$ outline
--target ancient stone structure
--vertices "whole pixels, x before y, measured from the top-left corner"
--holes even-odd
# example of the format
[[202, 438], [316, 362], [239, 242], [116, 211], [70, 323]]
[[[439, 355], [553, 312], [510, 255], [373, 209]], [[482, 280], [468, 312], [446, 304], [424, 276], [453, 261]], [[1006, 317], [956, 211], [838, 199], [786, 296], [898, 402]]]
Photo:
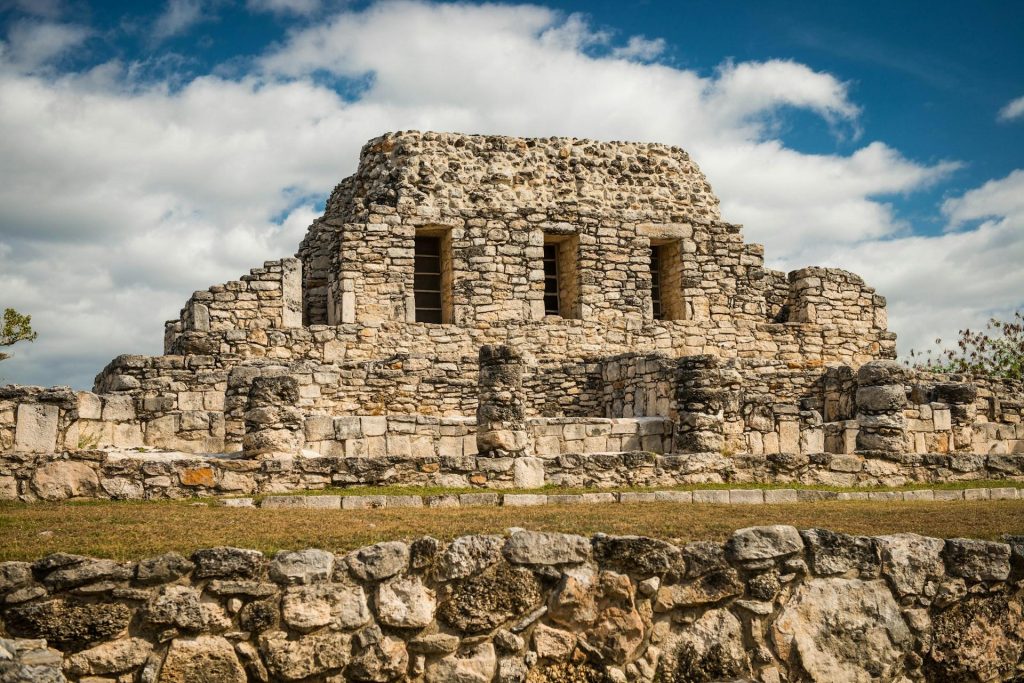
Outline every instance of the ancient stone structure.
[[943, 540], [908, 534], [868, 537], [772, 525], [738, 530], [726, 543], [694, 542], [683, 545], [637, 536], [581, 536], [513, 530], [506, 536], [463, 536], [446, 544], [430, 537], [381, 543], [341, 555], [314, 549], [278, 552], [272, 559], [250, 550], [223, 547], [197, 551], [189, 558], [172, 553], [131, 563], [58, 554], [33, 562], [0, 562], [0, 611], [7, 636], [0, 640], [0, 681], [126, 681], [232, 683], [251, 681], [402, 681], [488, 683], [583, 681], [792, 681], [1010, 681], [1024, 674], [1023, 542], [1016, 536], [1003, 543], [959, 539]]
[[[192, 294], [178, 318], [166, 324], [164, 356], [118, 356], [97, 376], [93, 393], [23, 386], [0, 388], [0, 497], [165, 496], [197, 484], [205, 492], [256, 489], [269, 477], [314, 486], [362, 482], [390, 468], [433, 482], [497, 486], [571, 480], [599, 484], [634, 480], [630, 468], [653, 463], [658, 481], [759, 480], [780, 476], [816, 483], [885, 483], [900, 479], [1024, 475], [1024, 405], [1020, 383], [908, 373], [894, 363], [895, 336], [886, 330], [885, 300], [855, 275], [838, 269], [806, 268], [784, 274], [764, 267], [761, 246], [743, 242], [740, 227], [723, 221], [707, 180], [684, 151], [664, 145], [403, 132], [376, 138], [365, 145], [356, 174], [339, 184], [293, 257], [269, 262], [234, 281]], [[209, 476], [196, 477], [167, 462], [216, 460]]]

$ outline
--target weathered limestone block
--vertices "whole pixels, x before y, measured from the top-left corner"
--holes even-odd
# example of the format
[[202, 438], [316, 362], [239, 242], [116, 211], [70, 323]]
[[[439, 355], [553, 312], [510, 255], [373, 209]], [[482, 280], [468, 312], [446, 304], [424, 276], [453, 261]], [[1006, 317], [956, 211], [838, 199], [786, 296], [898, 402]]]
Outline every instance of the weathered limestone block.
[[242, 441], [243, 449], [249, 457], [264, 457], [279, 454], [295, 454], [304, 443], [303, 416], [298, 408], [299, 396], [299, 383], [294, 376], [263, 376], [254, 378], [249, 388], [247, 406], [245, 413], [245, 433]]
[[275, 680], [298, 681], [312, 676], [340, 670], [349, 662], [351, 636], [334, 631], [324, 630], [293, 640], [288, 640], [284, 632], [273, 632], [262, 635], [259, 640], [260, 646], [268, 671]]
[[66, 669], [69, 673], [80, 675], [92, 675], [115, 674], [134, 670], [144, 664], [153, 648], [149, 642], [141, 638], [129, 638], [127, 639], [107, 642], [75, 654], [68, 658]]
[[899, 453], [908, 451], [907, 429], [903, 411], [906, 401], [904, 386], [905, 370], [897, 361], [877, 360], [862, 364], [857, 373], [856, 407], [858, 427], [857, 448], [861, 450]]
[[524, 358], [510, 347], [485, 345], [479, 349], [479, 363], [477, 423], [477, 451], [481, 456], [490, 457], [525, 456], [528, 444], [528, 434], [525, 419], [523, 384]]
[[727, 446], [727, 436], [738, 428], [742, 436], [742, 427], [739, 398], [740, 376], [731, 365], [711, 355], [699, 355], [680, 358], [676, 380], [679, 421], [676, 432], [675, 452], [698, 452], [721, 451]]
[[31, 482], [32, 489], [41, 499], [53, 501], [79, 497], [94, 497], [99, 490], [99, 479], [95, 470], [84, 462], [70, 461], [52, 461], [34, 471]]
[[282, 611], [284, 622], [293, 629], [304, 632], [330, 625], [336, 628], [348, 630], [364, 625], [370, 618], [364, 591], [362, 587], [320, 583], [310, 586], [298, 586], [290, 588], [286, 591], [282, 600]]
[[51, 453], [55, 451], [56, 445], [60, 408], [56, 405], [37, 403], [23, 403], [18, 406], [17, 413], [17, 423], [14, 446], [15, 452]]
[[62, 672], [62, 657], [60, 652], [54, 649], [48, 648], [45, 640], [0, 638], [0, 681], [7, 683], [66, 683], [67, 680]]
[[78, 650], [111, 638], [122, 632], [127, 626], [131, 616], [131, 610], [123, 604], [88, 603], [77, 600], [54, 599], [41, 602], [33, 602], [11, 608], [4, 615], [6, 629], [14, 635], [33, 638], [44, 638], [53, 646]]
[[897, 680], [904, 671], [905, 654], [912, 642], [912, 636], [902, 617], [899, 606], [893, 598], [884, 580], [835, 579], [812, 579], [799, 588], [773, 624], [772, 637], [782, 660], [805, 670], [813, 681]]
[[221, 636], [204, 636], [192, 638], [178, 638], [172, 641], [160, 671], [159, 683], [196, 683], [201, 680], [211, 683], [245, 683], [247, 678], [230, 642]]
[[705, 613], [679, 635], [670, 639], [662, 669], [665, 674], [665, 680], [689, 681], [740, 680], [750, 675], [750, 662], [743, 643], [742, 623], [731, 613], [723, 609], [714, 609]]
[[280, 584], [289, 585], [307, 585], [329, 580], [333, 573], [335, 561], [334, 554], [316, 549], [308, 549], [300, 551], [281, 551], [276, 554], [269, 568], [269, 575], [272, 580]]

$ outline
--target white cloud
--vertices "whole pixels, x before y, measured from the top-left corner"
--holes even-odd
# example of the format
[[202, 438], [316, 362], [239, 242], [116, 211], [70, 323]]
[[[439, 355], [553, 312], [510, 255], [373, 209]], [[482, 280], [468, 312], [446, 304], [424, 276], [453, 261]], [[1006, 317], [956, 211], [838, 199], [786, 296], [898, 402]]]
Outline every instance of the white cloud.
[[60, 0], [0, 0], [0, 11], [13, 10], [33, 16], [41, 17], [49, 19], [56, 19], [64, 12], [64, 3]]
[[[896, 305], [935, 274], [895, 281], [889, 274], [906, 254], [881, 245], [910, 245], [885, 198], [935, 184], [957, 167], [954, 163], [919, 164], [880, 142], [868, 142], [851, 154], [809, 155], [786, 148], [776, 134], [787, 107], [811, 111], [833, 126], [856, 128], [859, 110], [841, 79], [790, 61], [727, 63], [710, 75], [625, 59], [621, 50], [641, 52], [646, 37], [616, 45], [610, 32], [592, 30], [583, 19], [536, 6], [440, 4], [381, 2], [360, 11], [346, 11], [290, 34], [283, 44], [260, 58], [257, 72], [240, 78], [206, 76], [182, 83], [131, 81], [132, 67], [105, 63], [86, 73], [44, 77], [0, 68], [0, 158], [0, 288], [4, 302], [34, 315], [41, 337], [0, 368], [12, 379], [42, 383], [64, 379], [84, 387], [107, 360], [120, 352], [159, 353], [163, 320], [174, 317], [192, 290], [234, 278], [262, 261], [293, 253], [315, 210], [339, 179], [353, 171], [363, 142], [387, 130], [411, 129], [659, 141], [688, 148], [720, 194], [726, 219], [747, 222], [746, 237], [765, 243], [772, 262], [796, 267], [822, 261], [858, 270]], [[945, 235], [985, 268], [975, 280], [993, 285], [956, 288], [956, 310], [939, 300], [928, 305], [951, 319], [958, 310], [985, 308], [1014, 251], [987, 248], [1010, 230], [997, 220], [988, 227]], [[359, 96], [344, 99], [322, 84], [324, 72], [360, 85]], [[902, 332], [903, 318], [894, 312], [892, 325]], [[938, 250], [951, 242], [924, 242]]]
[[1005, 122], [1015, 121], [1024, 118], [1024, 95], [1008, 102], [998, 113], [997, 120]]
[[203, 0], [168, 0], [163, 12], [157, 18], [153, 26], [152, 37], [159, 42], [183, 33], [196, 24], [208, 18], [205, 12]]
[[316, 13], [321, 7], [321, 0], [246, 0], [246, 6], [249, 11], [256, 12], [267, 12], [277, 14], [292, 14], [306, 16]]
[[663, 38], [649, 39], [642, 36], [631, 36], [626, 45], [614, 48], [611, 53], [611, 57], [630, 60], [643, 61], [651, 61], [655, 59], [665, 51], [666, 44]]
[[91, 32], [89, 28], [80, 25], [34, 20], [20, 20], [12, 24], [9, 29], [6, 43], [3, 47], [4, 57], [10, 63], [24, 70], [33, 70], [48, 64], [83, 42], [90, 36]]
[[[800, 256], [823, 264], [841, 266], [858, 272], [888, 300], [891, 328], [898, 330], [901, 353], [932, 348], [936, 337], [952, 343], [959, 329], [983, 327], [990, 316], [1009, 318], [1014, 311], [1024, 307], [1024, 206], [1024, 170], [1015, 170], [1004, 178], [991, 181], [943, 204], [943, 211], [949, 219], [950, 232], [935, 236], [910, 236], [893, 239], [874, 239], [847, 247], [808, 244]], [[988, 218], [972, 229], [953, 230], [967, 221]]]

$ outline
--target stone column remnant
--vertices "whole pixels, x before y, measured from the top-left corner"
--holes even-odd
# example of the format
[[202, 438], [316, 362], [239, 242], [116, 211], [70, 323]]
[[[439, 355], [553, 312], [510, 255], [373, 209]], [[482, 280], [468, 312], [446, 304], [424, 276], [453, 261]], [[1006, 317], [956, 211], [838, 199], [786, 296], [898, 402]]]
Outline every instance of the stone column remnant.
[[855, 400], [858, 426], [857, 450], [878, 451], [896, 453], [907, 452], [906, 420], [903, 411], [906, 404], [906, 392], [904, 386], [905, 370], [898, 362], [889, 360], [879, 360], [866, 363], [860, 367], [857, 373], [857, 388]]
[[254, 377], [249, 389], [247, 408], [244, 417], [245, 433], [243, 439], [243, 449], [247, 457], [255, 457], [282, 454], [294, 455], [303, 446], [303, 416], [298, 406], [299, 396], [298, 380], [292, 375]]
[[952, 437], [951, 450], [962, 451], [968, 451], [972, 449], [974, 433], [973, 426], [977, 411], [975, 403], [977, 396], [977, 386], [970, 382], [940, 382], [933, 387], [931, 393], [933, 401], [944, 403], [948, 405], [950, 410]]
[[510, 347], [502, 345], [485, 345], [480, 348], [479, 361], [477, 424], [477, 441], [478, 455], [486, 457], [522, 457], [527, 455], [528, 437], [525, 420], [523, 383], [524, 361], [522, 355]]
[[727, 435], [732, 433], [738, 426], [742, 437], [742, 425], [740, 421], [739, 400], [740, 377], [734, 369], [712, 355], [696, 355], [682, 358], [679, 363], [677, 378], [677, 400], [679, 415], [679, 424], [676, 431], [675, 448], [677, 452], [720, 452], [727, 447]]

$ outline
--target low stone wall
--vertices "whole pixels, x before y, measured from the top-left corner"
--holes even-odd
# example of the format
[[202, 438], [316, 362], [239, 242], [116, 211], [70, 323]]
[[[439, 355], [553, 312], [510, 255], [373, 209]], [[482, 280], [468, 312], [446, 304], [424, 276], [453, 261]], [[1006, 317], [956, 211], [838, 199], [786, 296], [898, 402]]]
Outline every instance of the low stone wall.
[[[969, 482], [984, 479], [1024, 480], [1024, 455], [936, 454], [791, 454], [725, 456], [714, 452], [678, 455], [660, 455], [643, 451], [615, 453], [570, 453], [544, 458], [483, 457], [465, 452], [452, 455], [356, 457], [318, 456], [308, 450], [304, 456], [278, 455], [262, 459], [171, 453], [82, 451], [60, 455], [9, 454], [0, 457], [0, 500], [132, 499], [176, 499], [202, 496], [282, 493], [330, 487], [373, 486], [413, 486], [478, 487], [482, 489], [537, 488], [541, 483], [564, 487], [663, 487], [707, 483], [831, 485], [844, 487], [901, 486], [913, 483]], [[525, 472], [517, 463], [539, 467]]]
[[1002, 543], [960, 539], [942, 540], [910, 534], [868, 537], [774, 526], [739, 529], [728, 541], [679, 544], [637, 536], [582, 536], [511, 529], [508, 536], [464, 536], [447, 543], [431, 538], [384, 542], [341, 555], [321, 550], [281, 551], [271, 559], [256, 551], [225, 547], [197, 551], [188, 559], [174, 552], [132, 563], [57, 554], [33, 562], [0, 562], [3, 636], [0, 640], [0, 679], [16, 681], [127, 681], [238, 683], [249, 681], [403, 681], [487, 683], [583, 681], [888, 681], [1019, 680], [1024, 653], [1023, 540], [1015, 536]]

